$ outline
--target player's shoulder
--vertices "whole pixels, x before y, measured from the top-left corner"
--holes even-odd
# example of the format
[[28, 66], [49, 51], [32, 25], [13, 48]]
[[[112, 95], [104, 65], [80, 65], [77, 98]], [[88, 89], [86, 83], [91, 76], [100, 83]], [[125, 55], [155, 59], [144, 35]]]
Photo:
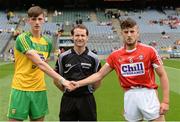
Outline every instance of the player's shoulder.
[[21, 33], [18, 37], [19, 38], [23, 38], [32, 36], [30, 32], [25, 32]]
[[18, 36], [16, 39], [16, 43], [22, 42], [23, 40], [23, 42], [29, 40], [30, 40], [30, 36], [32, 36], [30, 32], [24, 32], [19, 35]]
[[52, 43], [51, 39], [49, 39], [51, 38], [46, 35], [42, 35], [42, 37], [46, 42], [51, 43]]
[[120, 53], [124, 52], [125, 48], [124, 50], [124, 47], [120, 47], [119, 49], [113, 50], [111, 54], [114, 55], [116, 55]]
[[155, 51], [155, 48], [149, 45], [141, 43], [137, 44], [139, 45], [139, 48], [141, 48], [145, 51], [146, 50], [150, 50]]

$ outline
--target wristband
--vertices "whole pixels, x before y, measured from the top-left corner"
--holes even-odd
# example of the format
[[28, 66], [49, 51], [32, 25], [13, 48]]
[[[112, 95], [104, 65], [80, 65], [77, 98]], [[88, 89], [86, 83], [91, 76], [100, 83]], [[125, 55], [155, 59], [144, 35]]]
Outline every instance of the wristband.
[[59, 80], [61, 84], [64, 84], [65, 80], [62, 76], [60, 80]]

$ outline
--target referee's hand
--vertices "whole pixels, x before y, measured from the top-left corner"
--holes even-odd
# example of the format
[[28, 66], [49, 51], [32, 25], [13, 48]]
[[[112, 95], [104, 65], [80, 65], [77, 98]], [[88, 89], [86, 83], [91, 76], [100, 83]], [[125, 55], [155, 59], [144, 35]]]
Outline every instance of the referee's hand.
[[65, 80], [63, 84], [64, 87], [70, 92], [76, 89], [77, 88], [75, 84], [74, 86], [73, 82], [72, 84], [71, 81]]
[[67, 87], [66, 88], [67, 90], [71, 92], [72, 91], [78, 88], [79, 88], [79, 83], [75, 81], [70, 81], [70, 85]]

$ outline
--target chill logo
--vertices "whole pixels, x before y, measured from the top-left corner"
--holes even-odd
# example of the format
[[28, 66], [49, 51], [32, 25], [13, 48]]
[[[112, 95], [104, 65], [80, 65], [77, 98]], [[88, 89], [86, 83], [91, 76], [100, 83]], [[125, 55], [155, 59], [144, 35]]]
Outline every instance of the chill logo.
[[145, 72], [144, 63], [142, 62], [137, 62], [139, 63], [135, 63], [123, 64], [121, 66], [121, 74], [124, 76], [134, 76], [143, 75]]

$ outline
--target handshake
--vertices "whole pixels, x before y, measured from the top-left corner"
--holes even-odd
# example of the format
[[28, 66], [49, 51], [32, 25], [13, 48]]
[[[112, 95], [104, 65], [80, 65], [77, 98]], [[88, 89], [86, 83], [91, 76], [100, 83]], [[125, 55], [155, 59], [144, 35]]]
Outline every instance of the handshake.
[[66, 89], [71, 92], [72, 91], [80, 87], [80, 84], [78, 82], [74, 81], [70, 81], [66, 80], [62, 77], [60, 81], [60, 82], [64, 87]]

